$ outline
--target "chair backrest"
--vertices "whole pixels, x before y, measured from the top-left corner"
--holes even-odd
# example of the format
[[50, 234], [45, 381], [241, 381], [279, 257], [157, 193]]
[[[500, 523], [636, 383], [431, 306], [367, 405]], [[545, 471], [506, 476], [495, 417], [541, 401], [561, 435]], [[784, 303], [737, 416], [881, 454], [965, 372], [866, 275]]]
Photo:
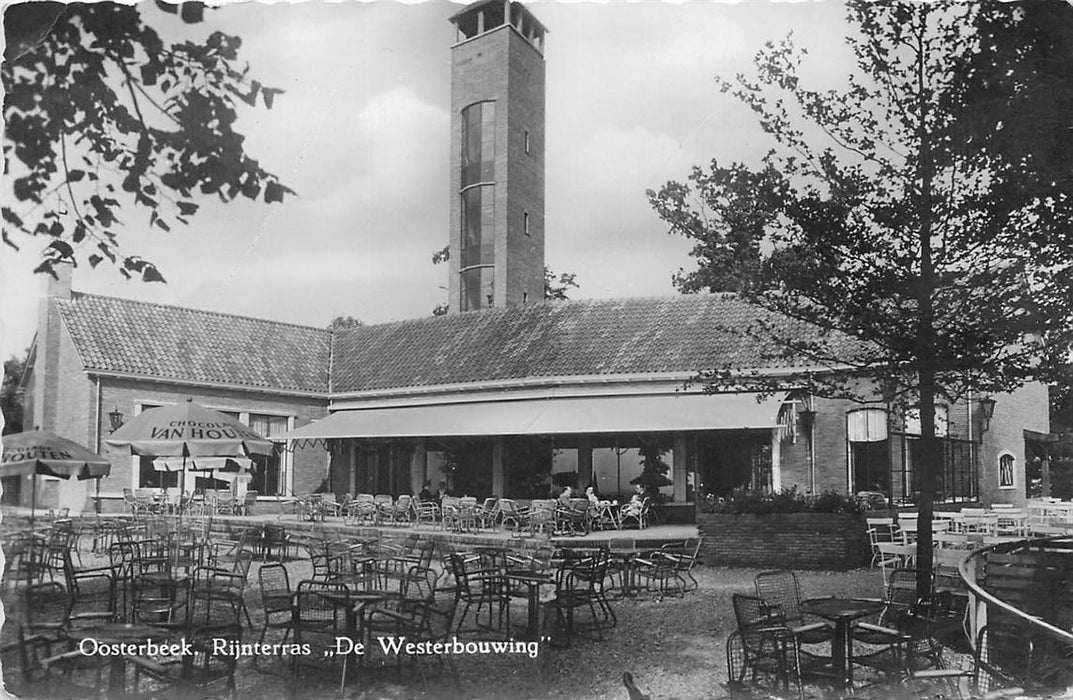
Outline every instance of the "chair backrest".
[[[1031, 636], [1011, 626], [1003, 626], [999, 623], [986, 625], [979, 632], [974, 656], [973, 697], [1006, 697], [993, 692], [1001, 689], [1024, 688], [1030, 685], [1037, 673], [1033, 666], [1034, 645]], [[1025, 693], [1016, 693], [1019, 697]]]
[[732, 597], [732, 605], [737, 625], [737, 629], [742, 632], [748, 632], [760, 624], [772, 624], [771, 612], [761, 597], [734, 593]]
[[794, 572], [787, 570], [764, 571], [756, 575], [754, 582], [756, 593], [772, 609], [775, 614], [781, 614], [787, 620], [793, 622], [801, 619], [800, 602], [801, 598], [799, 582]]
[[383, 505], [390, 506], [393, 504], [394, 500], [392, 496], [388, 494], [377, 494], [374, 498], [374, 502], [379, 505]]
[[264, 608], [266, 612], [273, 612], [290, 611], [292, 603], [289, 577], [286, 567], [280, 563], [262, 564], [258, 572], [258, 580]]
[[305, 580], [299, 583], [294, 605], [294, 627], [296, 641], [300, 642], [304, 632], [328, 633], [342, 630], [341, 622], [345, 617], [343, 613], [348, 607], [349, 592], [345, 584], [336, 582]]
[[489, 497], [484, 499], [482, 507], [482, 511], [486, 514], [490, 514], [496, 512], [496, 508], [498, 499], [493, 497]]

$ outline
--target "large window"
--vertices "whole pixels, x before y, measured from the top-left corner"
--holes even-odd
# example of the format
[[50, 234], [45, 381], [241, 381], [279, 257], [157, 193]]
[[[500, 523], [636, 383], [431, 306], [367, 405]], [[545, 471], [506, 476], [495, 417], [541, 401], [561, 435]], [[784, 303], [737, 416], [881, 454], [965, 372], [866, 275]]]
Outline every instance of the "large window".
[[478, 183], [492, 183], [495, 179], [495, 102], [482, 102], [471, 105], [462, 110], [462, 188]]
[[[272, 455], [254, 457], [254, 468], [253, 477], [248, 486], [248, 490], [255, 490], [261, 495], [275, 496], [286, 495], [288, 455], [281, 445]], [[286, 416], [256, 414], [250, 413], [248, 424], [251, 429], [266, 438], [271, 439], [288, 431], [289, 420]]]
[[[142, 456], [137, 458], [137, 487], [148, 488], [176, 488], [182, 486], [188, 491], [207, 488], [227, 489], [231, 487], [235, 476], [222, 472], [188, 472], [184, 482], [180, 471], [160, 471], [155, 468], [153, 456]], [[280, 445], [272, 455], [253, 455], [253, 468], [246, 486], [246, 490], [256, 490], [260, 496], [275, 496], [286, 495], [290, 481], [291, 455]], [[270, 440], [288, 431], [290, 421], [287, 416], [248, 413], [231, 410], [220, 410], [219, 412], [247, 425], [254, 431]], [[140, 412], [153, 408], [157, 404], [140, 404]]]
[[494, 233], [495, 199], [495, 102], [482, 102], [470, 106], [462, 111], [462, 169], [460, 201], [461, 215], [461, 238], [459, 255], [460, 285], [460, 310], [465, 311], [492, 306], [494, 295], [495, 238]]
[[847, 417], [847, 437], [851, 479], [851, 490], [855, 492], [866, 491], [880, 492], [889, 497], [892, 495], [891, 488], [890, 454], [886, 410], [877, 408], [866, 408], [848, 412]]

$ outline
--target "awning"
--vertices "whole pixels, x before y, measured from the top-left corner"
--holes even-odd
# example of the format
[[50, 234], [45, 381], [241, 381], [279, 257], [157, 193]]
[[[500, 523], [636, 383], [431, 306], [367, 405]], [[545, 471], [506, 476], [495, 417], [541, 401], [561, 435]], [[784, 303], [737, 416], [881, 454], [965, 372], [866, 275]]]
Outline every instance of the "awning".
[[446, 437], [690, 431], [733, 429], [769, 429], [777, 427], [777, 416], [783, 399], [781, 395], [760, 399], [757, 393], [729, 394], [674, 394], [497, 401], [344, 410], [280, 436], [275, 439], [387, 438]]

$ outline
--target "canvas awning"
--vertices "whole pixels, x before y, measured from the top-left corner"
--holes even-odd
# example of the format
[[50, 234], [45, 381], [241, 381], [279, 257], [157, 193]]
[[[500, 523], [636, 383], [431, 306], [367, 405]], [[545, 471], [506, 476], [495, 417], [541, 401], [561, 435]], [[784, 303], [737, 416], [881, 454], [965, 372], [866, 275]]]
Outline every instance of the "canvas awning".
[[780, 395], [762, 398], [755, 393], [728, 394], [669, 394], [638, 396], [614, 396], [478, 402], [343, 410], [283, 435], [278, 439], [387, 438], [654, 432], [735, 429], [769, 429], [777, 427], [777, 416], [784, 397]]

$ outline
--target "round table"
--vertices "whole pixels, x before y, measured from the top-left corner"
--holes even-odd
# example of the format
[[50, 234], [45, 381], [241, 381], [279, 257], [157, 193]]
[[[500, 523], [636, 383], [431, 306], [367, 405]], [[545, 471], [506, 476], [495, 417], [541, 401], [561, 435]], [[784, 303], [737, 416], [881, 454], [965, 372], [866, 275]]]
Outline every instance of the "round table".
[[832, 660], [835, 672], [847, 688], [852, 686], [852, 654], [850, 629], [855, 620], [880, 612], [885, 605], [880, 601], [875, 601], [833, 597], [802, 600], [799, 607], [802, 612], [834, 622], [835, 626], [832, 642]]

